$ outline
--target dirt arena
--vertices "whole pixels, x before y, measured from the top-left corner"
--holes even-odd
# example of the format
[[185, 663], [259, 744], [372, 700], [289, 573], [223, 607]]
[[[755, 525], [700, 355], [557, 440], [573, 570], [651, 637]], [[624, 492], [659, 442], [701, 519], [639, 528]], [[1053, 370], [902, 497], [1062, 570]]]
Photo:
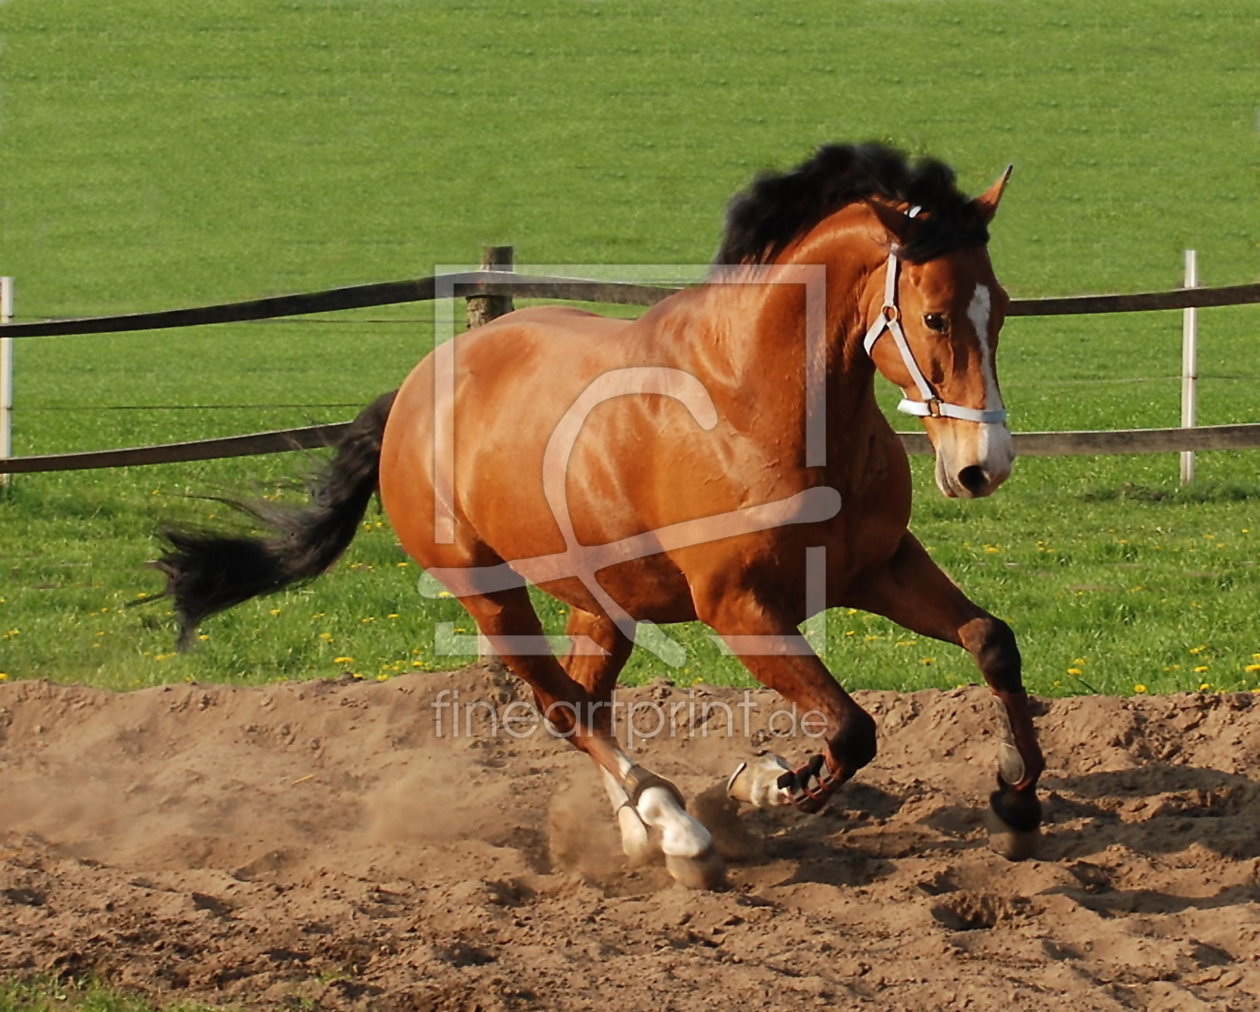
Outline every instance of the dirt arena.
[[1043, 859], [1013, 866], [987, 849], [982, 817], [996, 756], [995, 706], [984, 689], [857, 694], [881, 724], [881, 756], [820, 815], [724, 811], [713, 786], [758, 746], [803, 758], [807, 749], [770, 693], [657, 685], [620, 696], [646, 735], [655, 711], [669, 715], [659, 734], [636, 741], [635, 756], [695, 797], [732, 859], [728, 892], [695, 894], [673, 884], [661, 867], [625, 869], [602, 790], [587, 760], [529, 725], [513, 683], [489, 668], [376, 682], [328, 681], [255, 688], [180, 685], [121, 695], [39, 681], [0, 685], [0, 973], [92, 974], [163, 1004], [189, 1000], [259, 1009], [398, 1010], [840, 1008], [938, 1010], [1260, 1010], [1260, 695], [1056, 699], [1039, 707], [1038, 724], [1048, 758]]

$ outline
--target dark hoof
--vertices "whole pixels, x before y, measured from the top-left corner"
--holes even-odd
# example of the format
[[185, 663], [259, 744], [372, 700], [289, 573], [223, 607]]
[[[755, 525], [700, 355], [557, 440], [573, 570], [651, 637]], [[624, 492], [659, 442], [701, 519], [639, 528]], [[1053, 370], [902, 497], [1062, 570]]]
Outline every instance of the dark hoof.
[[1009, 860], [1018, 861], [1035, 857], [1039, 847], [1041, 832], [1042, 811], [1040, 802], [1031, 790], [1019, 792], [1007, 786], [991, 794], [990, 806], [986, 819], [992, 849]]
[[990, 848], [1009, 861], [1021, 861], [1035, 858], [1039, 852], [1041, 837], [1040, 826], [1027, 830], [1018, 830], [1005, 823], [997, 813], [991, 809], [986, 812], [986, 827], [988, 831]]

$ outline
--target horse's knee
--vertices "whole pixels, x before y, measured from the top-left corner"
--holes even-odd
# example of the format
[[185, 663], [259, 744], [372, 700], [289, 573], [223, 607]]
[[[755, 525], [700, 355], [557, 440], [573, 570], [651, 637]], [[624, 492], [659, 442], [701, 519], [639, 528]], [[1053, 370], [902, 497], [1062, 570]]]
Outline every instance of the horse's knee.
[[1022, 692], [1022, 661], [1014, 632], [1006, 622], [992, 616], [970, 622], [964, 630], [963, 644], [972, 653], [981, 672], [987, 683], [996, 690], [1011, 692]]

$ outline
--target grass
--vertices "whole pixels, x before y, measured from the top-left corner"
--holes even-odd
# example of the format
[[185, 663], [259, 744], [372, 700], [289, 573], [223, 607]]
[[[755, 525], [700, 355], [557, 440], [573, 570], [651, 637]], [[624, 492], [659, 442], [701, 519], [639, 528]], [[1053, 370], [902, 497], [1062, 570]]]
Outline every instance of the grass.
[[[12, 976], [0, 979], [0, 1012], [152, 1012], [157, 1007], [149, 1000], [125, 993], [93, 981], [64, 980], [45, 976], [22, 978]], [[209, 1012], [210, 1006], [180, 1002], [162, 1004], [163, 1012]]]
[[[995, 263], [1016, 297], [1176, 286], [1184, 247], [1198, 247], [1204, 284], [1253, 281], [1259, 216], [1247, 189], [1257, 164], [1247, 2], [1223, 0], [1190, 10], [1170, 0], [1056, 6], [964, 0], [755, 5], [643, 4], [323, 2], [13, 0], [3, 6], [0, 272], [17, 276], [19, 318], [139, 311], [424, 274], [438, 265], [474, 261], [481, 243], [515, 242], [525, 264], [705, 263], [716, 245], [724, 202], [759, 168], [794, 163], [819, 141], [879, 137], [950, 160], [967, 188], [978, 192], [1011, 160], [1017, 168], [991, 243]], [[1259, 476], [1254, 453], [1201, 454], [1196, 488], [1177, 489], [1175, 456], [1020, 460], [1013, 481], [995, 499], [961, 505], [938, 498], [924, 460], [916, 462], [916, 532], [976, 600], [1007, 618], [1019, 633], [1031, 687], [1042, 693], [1255, 689]], [[213, 619], [195, 653], [175, 656], [163, 606], [125, 607], [160, 581], [141, 567], [155, 553], [152, 531], [170, 519], [221, 520], [222, 507], [190, 496], [245, 488], [271, 495], [301, 462], [279, 457], [18, 478], [0, 504], [0, 673], [129, 688], [177, 680], [256, 682], [354, 671], [370, 679], [461, 662], [435, 651], [434, 622], [470, 628], [457, 603], [419, 598], [417, 575], [374, 514], [342, 566], [313, 585]], [[399, 379], [434, 339], [430, 310], [412, 305], [323, 318], [128, 335], [20, 341], [16, 453], [56, 452], [218, 435], [340, 419]], [[1179, 320], [1171, 313], [1010, 321], [1000, 361], [1016, 429], [1119, 428], [1176, 424]], [[975, 677], [969, 658], [865, 615], [830, 614], [826, 657], [849, 687], [947, 686]], [[1202, 312], [1200, 422], [1246, 422], [1260, 368], [1250, 307]], [[628, 677], [737, 682], [747, 677], [697, 629], [684, 628], [690, 656], [678, 670], [638, 651]]]

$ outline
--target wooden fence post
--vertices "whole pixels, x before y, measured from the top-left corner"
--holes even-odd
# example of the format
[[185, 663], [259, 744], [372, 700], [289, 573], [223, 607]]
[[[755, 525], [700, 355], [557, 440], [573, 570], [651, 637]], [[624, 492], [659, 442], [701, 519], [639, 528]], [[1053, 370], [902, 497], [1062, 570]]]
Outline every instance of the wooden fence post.
[[[1197, 423], [1197, 308], [1188, 307], [1183, 310], [1183, 342], [1181, 428], [1194, 428]], [[1185, 250], [1184, 287], [1188, 289], [1198, 287], [1197, 256], [1196, 250]], [[1181, 452], [1180, 463], [1180, 481], [1183, 486], [1191, 485], [1195, 476], [1195, 452], [1190, 450]]]
[[[511, 295], [476, 295], [467, 297], [467, 327], [471, 329], [512, 311], [514, 307]], [[513, 272], [514, 268], [514, 246], [508, 246], [489, 246], [483, 247], [481, 270]]]
[[[514, 305], [512, 296], [492, 294], [466, 297], [466, 317], [468, 330], [474, 328], [513, 311]], [[484, 270], [512, 272], [514, 268], [514, 246], [483, 246], [480, 268]], [[487, 639], [479, 633], [477, 637], [479, 661], [500, 668], [505, 667], [502, 661], [490, 647]]]
[[[8, 336], [0, 337], [0, 458], [6, 459], [12, 456], [12, 433], [14, 380], [13, 339]], [[11, 323], [13, 312], [13, 277], [0, 277], [0, 324]], [[9, 473], [0, 474], [0, 487], [9, 486], [11, 479]]]

